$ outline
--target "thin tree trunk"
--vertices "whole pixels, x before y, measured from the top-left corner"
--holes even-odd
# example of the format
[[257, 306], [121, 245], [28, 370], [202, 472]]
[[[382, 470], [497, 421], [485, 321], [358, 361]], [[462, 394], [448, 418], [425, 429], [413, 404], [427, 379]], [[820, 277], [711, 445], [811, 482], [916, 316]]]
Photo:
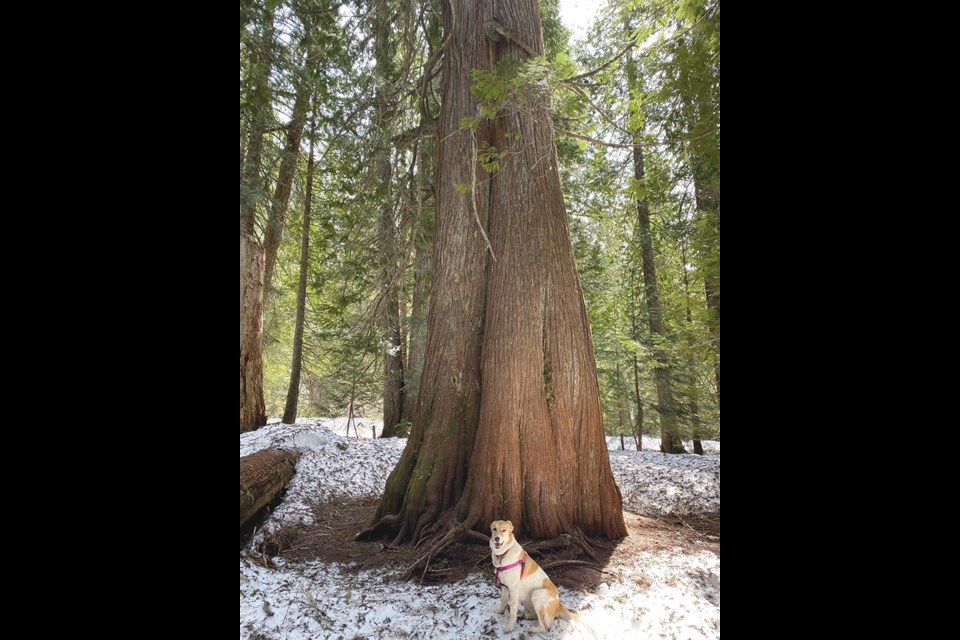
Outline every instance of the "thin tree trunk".
[[619, 362], [616, 365], [617, 385], [617, 396], [618, 416], [621, 435], [626, 430], [633, 434], [634, 429], [633, 420], [630, 411], [629, 389], [627, 380], [623, 376]]
[[[657, 340], [664, 337], [662, 314], [652, 240], [649, 208], [644, 198], [639, 198], [636, 203], [638, 216], [637, 230], [642, 256], [645, 296], [648, 313], [648, 321], [652, 345], [658, 365], [653, 372], [657, 390], [661, 435], [661, 451], [665, 453], [685, 453], [679, 432], [672, 374], [666, 355]], [[643, 180], [645, 173], [643, 151], [643, 147], [638, 145], [633, 148], [634, 179], [639, 182]], [[632, 51], [627, 58], [628, 85], [632, 91], [641, 92]], [[642, 131], [638, 131], [634, 142], [642, 143]]]
[[239, 156], [239, 176], [242, 185], [244, 176], [244, 165], [246, 153], [246, 144], [248, 136], [248, 123], [244, 116], [241, 107], [241, 112]]
[[396, 241], [396, 227], [389, 185], [392, 177], [392, 166], [388, 146], [379, 160], [378, 182], [385, 186], [379, 221], [379, 233], [381, 252], [381, 284], [383, 311], [382, 323], [386, 344], [384, 349], [383, 418], [383, 429], [380, 437], [392, 437], [396, 435], [396, 428], [401, 419], [403, 396], [404, 369], [402, 355], [402, 338], [400, 330], [398, 283], [398, 271]]
[[[442, 5], [447, 43], [439, 126], [437, 228], [425, 364], [413, 429], [403, 455], [388, 482], [379, 513], [397, 541], [418, 540], [427, 527], [436, 527], [446, 513], [462, 527], [484, 529], [494, 519], [512, 519], [520, 534], [544, 539], [575, 531], [613, 538], [626, 535], [620, 494], [611, 472], [604, 434], [592, 342], [562, 198], [547, 96], [532, 97], [521, 109], [509, 109], [472, 129], [460, 123], [479, 114], [468, 69], [492, 70], [498, 61], [512, 57], [522, 61], [543, 50], [538, 0], [500, 1], [494, 17], [494, 0], [453, 0]], [[497, 172], [486, 174], [476, 161], [476, 152], [484, 143], [508, 153]]]
[[643, 406], [640, 394], [639, 381], [639, 375], [638, 358], [634, 353], [633, 357], [634, 373], [635, 397], [637, 411], [635, 431], [638, 452], [642, 450], [643, 420]]
[[[690, 380], [690, 393], [689, 410], [691, 418], [691, 429], [695, 454], [703, 455], [703, 447], [700, 439], [701, 431], [701, 425], [699, 415], [699, 406], [697, 400], [695, 383], [697, 363], [695, 358], [691, 355], [688, 365]], [[689, 284], [689, 275], [686, 267], [687, 261], [686, 245], [685, 241], [681, 241], [681, 261], [683, 273], [684, 293], [686, 308], [686, 323], [691, 327], [693, 323], [690, 301]]]
[[300, 266], [292, 362], [291, 367], [291, 375], [283, 418], [283, 423], [292, 424], [296, 423], [301, 376], [307, 277], [309, 266], [309, 248], [314, 166], [314, 126], [311, 124], [311, 137], [308, 161], [301, 247]]
[[[718, 404], [720, 400], [720, 282], [719, 264], [708, 265], [704, 270], [704, 286], [706, 303], [709, 311], [707, 325], [711, 335], [716, 357], [714, 364], [715, 384]], [[712, 188], [706, 186], [709, 180], [704, 169], [695, 167], [694, 172], [694, 184], [698, 214], [707, 218], [708, 222], [715, 226], [714, 232], [718, 243], [720, 231], [719, 194], [714, 194]]]
[[291, 119], [286, 128], [286, 139], [268, 221], [264, 234], [265, 265], [264, 288], [269, 293], [279, 247], [286, 220], [286, 214], [291, 193], [293, 180], [300, 152], [300, 145], [307, 116], [311, 87], [307, 80], [309, 69], [316, 64], [311, 56], [306, 56], [298, 84]]
[[240, 489], [240, 526], [242, 527], [247, 520], [272, 500], [286, 485], [294, 474], [300, 455], [299, 451], [282, 449], [267, 449], [240, 458], [239, 465]]
[[[704, 284], [706, 303], [710, 312], [708, 325], [712, 338], [716, 355], [714, 366], [716, 392], [719, 405], [720, 399], [720, 317], [719, 265], [716, 265], [716, 273], [705, 273]], [[719, 197], [715, 202], [708, 196], [702, 195], [704, 190], [696, 185], [696, 171], [695, 174], [695, 185], [697, 206], [699, 211], [704, 212], [715, 220], [717, 238], [719, 239], [720, 228], [719, 211]]]
[[393, 66], [394, 44], [390, 36], [393, 12], [387, 0], [378, 0], [374, 6], [376, 25], [375, 55], [377, 79], [380, 85], [376, 99], [377, 119], [375, 134], [378, 139], [376, 151], [378, 195], [380, 202], [379, 235], [381, 264], [382, 328], [385, 345], [383, 353], [383, 428], [380, 437], [394, 437], [401, 418], [403, 400], [404, 372], [400, 326], [398, 284], [400, 277], [398, 269], [397, 234], [392, 197], [391, 181], [393, 172], [391, 139], [397, 114], [390, 95], [396, 80]]
[[354, 390], [352, 388], [351, 392], [351, 396], [349, 400], [348, 409], [348, 418], [346, 428], [345, 436], [349, 437], [350, 428], [353, 423], [354, 419], [354, 399], [353, 394]]
[[270, 117], [270, 98], [269, 79], [273, 46], [275, 0], [267, 0], [263, 9], [261, 38], [258, 59], [251, 72], [252, 87], [249, 92], [250, 112], [249, 139], [242, 173], [240, 205], [240, 232], [253, 236], [256, 230], [256, 216], [257, 204], [262, 187], [261, 180], [261, 161], [263, 149], [263, 140]]
[[263, 327], [263, 253], [262, 248], [251, 235], [240, 234], [240, 433], [255, 429], [266, 423], [263, 393], [262, 335]]

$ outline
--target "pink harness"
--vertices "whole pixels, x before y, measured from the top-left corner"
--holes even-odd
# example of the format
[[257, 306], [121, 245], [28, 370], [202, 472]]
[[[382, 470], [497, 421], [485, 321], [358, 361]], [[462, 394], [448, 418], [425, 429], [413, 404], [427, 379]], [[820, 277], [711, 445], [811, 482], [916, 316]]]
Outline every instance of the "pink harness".
[[501, 588], [503, 585], [500, 579], [499, 574], [504, 571], [510, 570], [518, 566], [522, 567], [520, 576], [522, 580], [525, 564], [525, 558], [521, 558], [520, 560], [505, 566], [495, 568], [496, 587]]

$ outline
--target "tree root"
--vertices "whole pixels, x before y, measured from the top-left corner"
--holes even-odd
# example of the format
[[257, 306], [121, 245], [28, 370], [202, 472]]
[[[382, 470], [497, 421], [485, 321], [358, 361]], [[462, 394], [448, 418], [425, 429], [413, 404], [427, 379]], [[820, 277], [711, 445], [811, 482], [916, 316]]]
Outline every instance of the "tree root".
[[[422, 552], [402, 574], [402, 580], [416, 580], [422, 584], [431, 575], [441, 580], [453, 570], [447, 565], [430, 567], [434, 560], [458, 542], [487, 543], [489, 536], [472, 528], [480, 518], [473, 515], [464, 521], [456, 522], [453, 510], [448, 510], [432, 521], [423, 525], [419, 534], [412, 543], [413, 549]], [[538, 558], [566, 550], [575, 550], [575, 554], [589, 559], [559, 559], [541, 564], [546, 569], [580, 567], [592, 569], [600, 573], [605, 573], [602, 568], [606, 564], [600, 557], [607, 554], [599, 552], [579, 528], [573, 527], [570, 531], [552, 539], [524, 542], [524, 549]], [[371, 526], [356, 534], [355, 540], [369, 540], [381, 537], [387, 532], [394, 532], [402, 519], [402, 513], [383, 516]], [[451, 558], [456, 564], [473, 557], [472, 551], [468, 553], [462, 551], [454, 554], [457, 558]], [[485, 552], [472, 565], [479, 567], [489, 561]]]
[[592, 545], [583, 533], [578, 527], [574, 527], [574, 535], [578, 544], [584, 552], [587, 555], [596, 563], [600, 563], [600, 559]]
[[374, 539], [382, 530], [397, 524], [400, 520], [401, 514], [390, 514], [384, 516], [378, 521], [369, 527], [357, 533], [354, 538], [355, 541], [365, 541]]
[[439, 571], [430, 568], [430, 564], [433, 559], [462, 538], [481, 536], [485, 542], [489, 538], [471, 530], [478, 518], [472, 517], [462, 522], [458, 523], [453, 520], [453, 511], [448, 511], [434, 522], [423, 530], [420, 536], [417, 540], [415, 548], [425, 545], [425, 551], [407, 570], [403, 576], [404, 581], [412, 579], [419, 573], [418, 579], [421, 584], [429, 573]]
[[418, 558], [408, 569], [403, 576], [403, 580], [411, 580], [417, 572], [422, 569], [419, 578], [421, 584], [428, 573], [431, 560], [451, 545], [463, 534], [464, 530], [463, 525], [458, 525], [448, 530], [446, 534], [441, 537], [436, 541], [430, 544], [425, 553]]
[[595, 563], [601, 563], [600, 557], [597, 554], [592, 545], [579, 528], [574, 528], [571, 533], [565, 533], [556, 538], [525, 544], [523, 548], [529, 551], [541, 553], [545, 551], [560, 549], [573, 546], [577, 547]]
[[472, 529], [467, 529], [464, 533], [466, 536], [472, 538], [485, 544], [489, 543], [490, 536], [476, 531]]

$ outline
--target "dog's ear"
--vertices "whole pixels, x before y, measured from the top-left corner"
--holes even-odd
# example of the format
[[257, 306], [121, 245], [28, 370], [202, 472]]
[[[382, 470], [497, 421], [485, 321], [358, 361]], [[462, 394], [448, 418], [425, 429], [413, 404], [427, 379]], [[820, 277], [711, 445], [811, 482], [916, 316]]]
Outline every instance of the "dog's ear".
[[505, 523], [509, 526], [512, 531], [514, 527], [511, 521], [510, 520], [506, 520]]

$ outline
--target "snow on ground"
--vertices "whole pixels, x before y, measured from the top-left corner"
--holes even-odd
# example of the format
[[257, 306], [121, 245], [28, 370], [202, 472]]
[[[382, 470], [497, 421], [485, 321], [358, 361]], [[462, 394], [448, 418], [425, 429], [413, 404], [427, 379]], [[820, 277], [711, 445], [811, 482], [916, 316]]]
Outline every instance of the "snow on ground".
[[[348, 434], [347, 426], [350, 421], [347, 416], [337, 417], [308, 418], [302, 417], [296, 419], [296, 425], [320, 425], [336, 433], [347, 436], [365, 438], [374, 438], [382, 432], [382, 420], [376, 420], [363, 417], [355, 417], [350, 425]], [[281, 423], [281, 419], [276, 417], [267, 419], [267, 425], [277, 425]]]
[[663, 454], [658, 451], [627, 451], [611, 450], [609, 454], [613, 473], [621, 489], [624, 509], [636, 513], [646, 515], [684, 514], [720, 511], [720, 456], [678, 455]]
[[[384, 580], [387, 572], [355, 572], [342, 565], [313, 562], [288, 563], [277, 557], [275, 568], [265, 568], [240, 557], [240, 639], [405, 638], [452, 640], [480, 638], [530, 638], [531, 621], [520, 621], [512, 634], [503, 633], [504, 616], [498, 615], [499, 595], [488, 573], [473, 574], [457, 584], [429, 585]], [[628, 561], [608, 566], [608, 580], [592, 593], [560, 588], [562, 602], [584, 616], [581, 624], [557, 620], [543, 639], [677, 638], [687, 640], [720, 638], [720, 559], [708, 550], [690, 553], [677, 546], [673, 552], [640, 551]], [[361, 438], [345, 437], [346, 418], [298, 420], [296, 426], [276, 423], [240, 436], [240, 456], [276, 445], [299, 448], [303, 453], [284, 500], [264, 526], [268, 531], [296, 521], [311, 523], [313, 502], [378, 498], [407, 441], [400, 439], [370, 440], [370, 419], [358, 427]], [[647, 515], [720, 511], [719, 442], [703, 443], [710, 456], [659, 454], [659, 440], [644, 437], [644, 451], [619, 451], [619, 436], [608, 438], [612, 469], [623, 494], [625, 510]]]
[[[240, 568], [240, 638], [264, 637], [297, 640], [328, 638], [459, 640], [482, 638], [532, 638], [528, 631], [536, 622], [520, 620], [511, 635], [502, 631], [507, 616], [496, 613], [501, 599], [489, 573], [473, 574], [455, 584], [429, 585], [401, 582], [384, 583], [382, 572], [351, 573], [340, 566], [314, 562], [269, 569], [241, 559]], [[559, 620], [540, 638], [580, 640], [650, 638], [714, 639], [720, 637], [720, 560], [715, 554], [705, 551], [694, 555], [639, 553], [629, 567], [620, 566], [615, 577], [600, 585], [595, 593], [583, 593], [560, 587], [560, 597], [564, 604], [582, 615], [580, 624]]]
[[337, 435], [327, 427], [332, 421], [308, 424], [299, 421], [297, 425], [275, 423], [240, 436], [240, 455], [244, 456], [272, 446], [282, 446], [299, 449], [302, 454], [297, 466], [297, 470], [287, 487], [287, 495], [265, 524], [266, 531], [272, 531], [285, 524], [313, 523], [312, 504], [343, 500], [353, 500], [379, 497], [382, 493], [388, 476], [398, 461], [407, 440], [394, 438], [374, 440]]

